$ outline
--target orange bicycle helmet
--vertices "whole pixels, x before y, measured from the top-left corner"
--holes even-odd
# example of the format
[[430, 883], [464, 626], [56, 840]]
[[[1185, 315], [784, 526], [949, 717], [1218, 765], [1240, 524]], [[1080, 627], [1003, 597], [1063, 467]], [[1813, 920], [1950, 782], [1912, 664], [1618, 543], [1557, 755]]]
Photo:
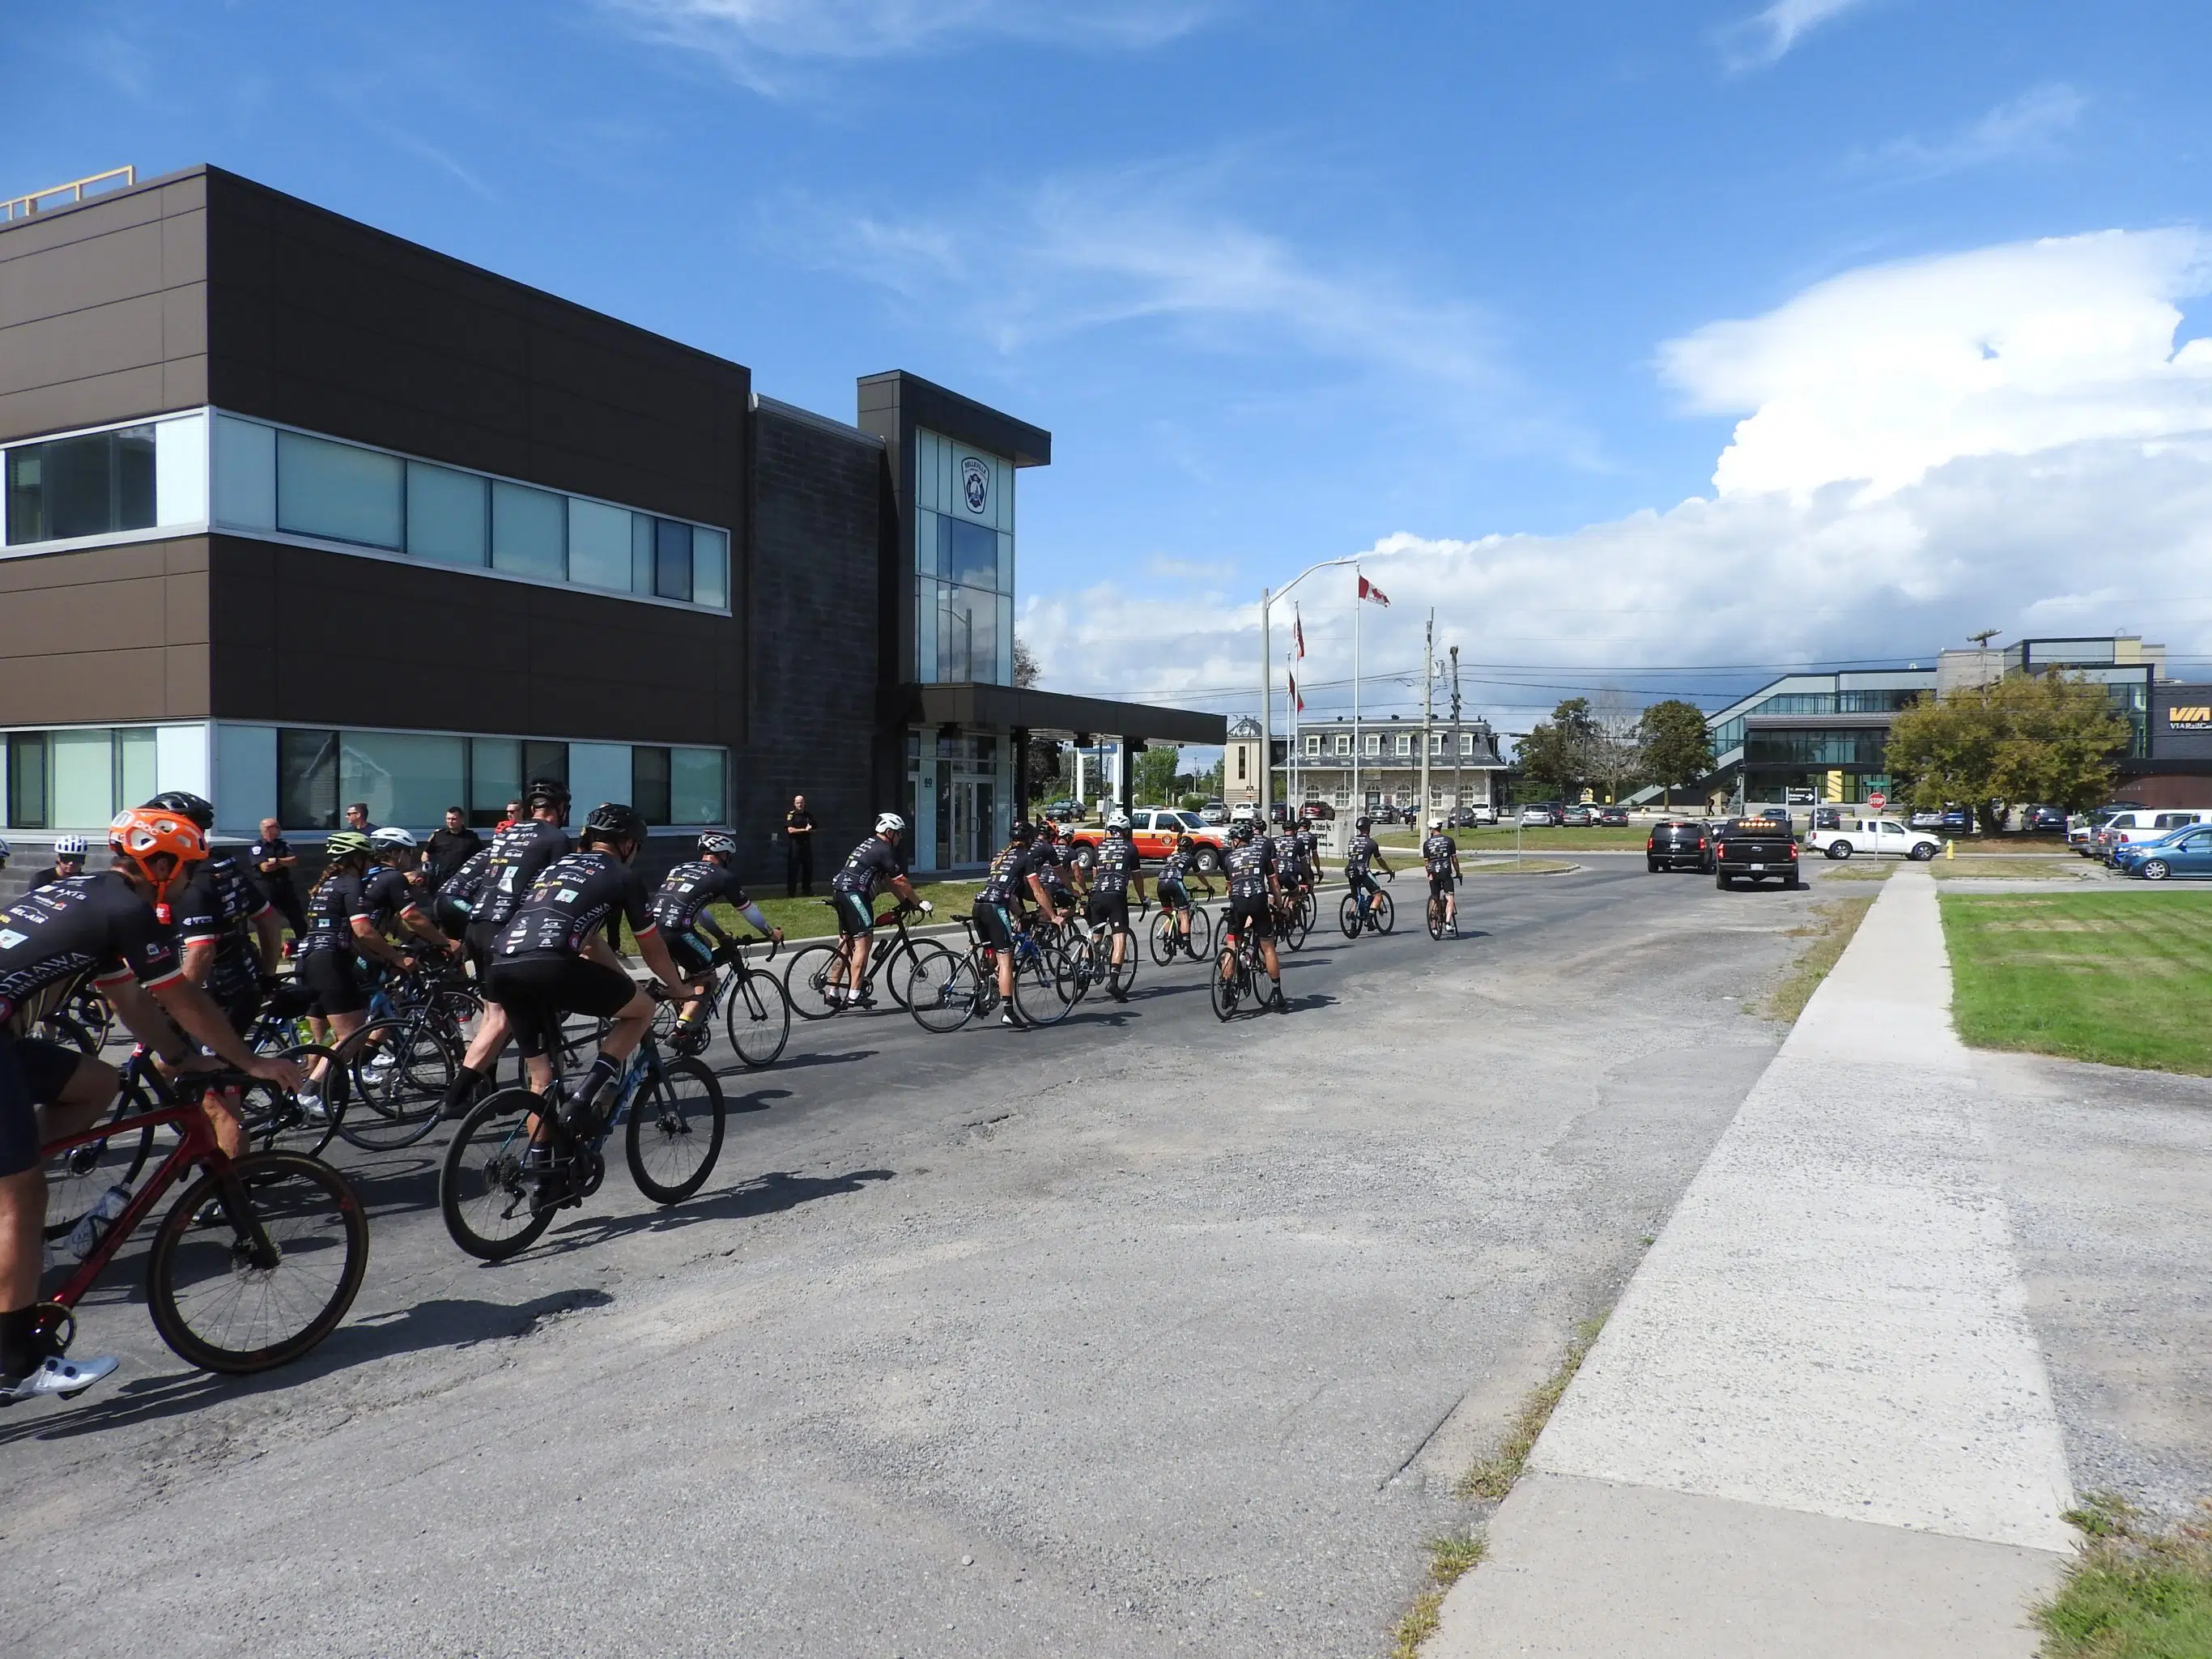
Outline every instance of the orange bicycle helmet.
[[[208, 857], [204, 835], [190, 818], [164, 809], [138, 806], [120, 811], [111, 822], [108, 840], [112, 850], [137, 862], [149, 879], [155, 879], [158, 898], [165, 898], [168, 888], [182, 874], [185, 866]], [[156, 878], [145, 860], [166, 854], [175, 862], [167, 878]]]

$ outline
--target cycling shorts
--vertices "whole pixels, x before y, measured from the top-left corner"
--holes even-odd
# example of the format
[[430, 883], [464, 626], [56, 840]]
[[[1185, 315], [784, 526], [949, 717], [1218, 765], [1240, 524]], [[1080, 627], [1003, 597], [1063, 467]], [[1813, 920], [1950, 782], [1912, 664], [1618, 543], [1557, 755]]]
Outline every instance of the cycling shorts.
[[696, 979], [706, 974], [713, 965], [714, 951], [696, 933], [689, 930], [680, 933], [670, 933], [665, 935], [666, 943], [672, 958], [682, 976], [690, 979]]
[[488, 921], [471, 921], [462, 935], [464, 951], [473, 967], [479, 984], [484, 981], [493, 960], [498, 938], [504, 927], [504, 924]]
[[1455, 887], [1455, 878], [1449, 872], [1440, 874], [1431, 873], [1429, 878], [1430, 892], [1431, 896], [1447, 896], [1453, 893]]
[[1157, 891], [1162, 909], [1184, 909], [1191, 908], [1191, 899], [1182, 881], [1177, 877], [1163, 877], [1158, 884]]
[[491, 968], [484, 994], [506, 1012], [523, 1056], [536, 1059], [552, 1052], [557, 1043], [563, 1019], [570, 1013], [611, 1019], [638, 996], [638, 988], [628, 975], [583, 957], [555, 953], [501, 958]]
[[1112, 926], [1125, 931], [1129, 927], [1129, 908], [1127, 894], [1126, 890], [1117, 893], [1092, 892], [1086, 902], [1086, 918], [1094, 926]]
[[971, 915], [978, 937], [983, 944], [1001, 950], [1012, 950], [1017, 924], [1008, 907], [1002, 903], [978, 898], [972, 908]]
[[235, 1032], [242, 1038], [252, 1027], [261, 1009], [263, 996], [258, 980], [251, 980], [213, 997]]
[[466, 906], [453, 900], [442, 897], [434, 897], [430, 906], [430, 918], [437, 927], [449, 938], [458, 939], [465, 935], [470, 921], [470, 911]]
[[43, 1039], [15, 1036], [0, 1028], [0, 1178], [13, 1176], [38, 1167], [42, 1161], [40, 1133], [36, 1108], [57, 1100], [84, 1056], [73, 1048]]
[[1272, 939], [1275, 928], [1272, 899], [1267, 894], [1231, 898], [1226, 932], [1237, 938], [1250, 937], [1261, 939]]
[[1362, 870], [1347, 872], [1347, 883], [1353, 891], [1372, 894], [1379, 891], [1379, 886], [1371, 872]]
[[832, 902], [837, 916], [841, 937], [865, 936], [872, 932], [874, 923], [871, 901], [856, 893], [839, 890], [832, 894]]
[[307, 952], [295, 959], [295, 979], [313, 991], [319, 1012], [325, 1016], [357, 1014], [366, 1009], [371, 994], [352, 952], [335, 948]]

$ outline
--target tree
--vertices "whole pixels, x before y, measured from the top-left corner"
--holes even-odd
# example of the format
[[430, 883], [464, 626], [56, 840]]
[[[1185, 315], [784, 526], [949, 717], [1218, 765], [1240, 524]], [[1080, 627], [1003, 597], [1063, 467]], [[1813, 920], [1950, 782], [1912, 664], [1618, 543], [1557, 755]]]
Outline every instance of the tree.
[[1024, 782], [1023, 804], [1041, 799], [1049, 799], [1061, 793], [1065, 764], [1065, 745], [1056, 739], [1032, 736], [1028, 748], [1028, 769]]
[[1695, 705], [1681, 699], [1668, 699], [1647, 706], [1638, 723], [1638, 737], [1642, 751], [1644, 776], [1665, 787], [1669, 809], [1674, 787], [1691, 787], [1712, 770], [1716, 761], [1705, 714]]
[[2011, 674], [1988, 685], [1960, 689], [1942, 700], [1924, 699], [1899, 712], [1891, 726], [1885, 761], [1899, 791], [1917, 807], [1931, 810], [1949, 804], [1974, 804], [1988, 823], [2000, 823], [2008, 803], [2039, 803], [2081, 811], [2107, 798], [2117, 777], [2113, 762], [2128, 746], [2131, 731], [2101, 684], [2052, 672], [2043, 675]]
[[1146, 748], [1134, 757], [1133, 799], [1142, 804], [1170, 805], [1175, 791], [1180, 750], [1174, 745]]
[[1042, 672], [1038, 661], [1018, 634], [1015, 634], [1012, 646], [1012, 684], [1018, 690], [1036, 687], [1041, 680]]
[[1638, 734], [1638, 718], [1620, 692], [1609, 690], [1601, 693], [1592, 714], [1584, 775], [1604, 787], [1607, 803], [1617, 803], [1623, 793], [1646, 775]]
[[1517, 757], [1523, 778], [1546, 793], [1564, 798], [1577, 793], [1583, 781], [1591, 775], [1593, 752], [1599, 733], [1587, 699], [1577, 697], [1564, 700], [1555, 707], [1551, 721], [1538, 722], [1517, 745]]

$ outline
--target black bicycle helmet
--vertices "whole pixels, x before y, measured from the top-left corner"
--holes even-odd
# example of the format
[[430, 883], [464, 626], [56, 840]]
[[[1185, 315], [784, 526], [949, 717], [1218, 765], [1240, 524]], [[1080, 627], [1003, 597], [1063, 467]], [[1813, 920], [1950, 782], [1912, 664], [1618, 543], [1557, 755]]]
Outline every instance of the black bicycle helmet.
[[210, 803], [195, 793], [179, 790], [163, 792], [143, 804], [146, 808], [171, 813], [188, 818], [204, 834], [211, 830], [215, 819], [215, 811]]
[[1241, 819], [1233, 823], [1231, 827], [1231, 838], [1238, 842], [1244, 842], [1251, 839], [1255, 832], [1255, 825], [1251, 819]]
[[1356, 821], [1356, 829], [1362, 833], [1367, 832], [1371, 829], [1373, 821], [1370, 817], [1363, 816]]
[[586, 817], [583, 828], [585, 836], [593, 841], [625, 841], [641, 844], [647, 837], [647, 827], [641, 815], [628, 804], [604, 803], [593, 808]]
[[1034, 824], [1025, 820], [1017, 820], [1011, 825], [1010, 838], [1015, 844], [1025, 844], [1034, 840], [1036, 831]]
[[1186, 833], [1178, 836], [1176, 842], [1177, 850], [1186, 852], [1194, 850], [1196, 844], [1193, 837]]
[[565, 808], [570, 801], [570, 791], [564, 781], [548, 778], [540, 778], [528, 782], [522, 798], [526, 811], [533, 811], [543, 806], [556, 806]]

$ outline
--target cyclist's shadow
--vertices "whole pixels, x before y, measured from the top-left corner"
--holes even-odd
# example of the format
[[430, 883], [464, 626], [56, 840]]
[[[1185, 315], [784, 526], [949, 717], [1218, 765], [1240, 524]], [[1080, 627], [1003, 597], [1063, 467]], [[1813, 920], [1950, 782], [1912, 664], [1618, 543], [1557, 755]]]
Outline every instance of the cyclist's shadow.
[[559, 1231], [548, 1250], [533, 1254], [552, 1255], [589, 1247], [640, 1231], [669, 1231], [705, 1222], [754, 1218], [783, 1212], [817, 1200], [861, 1191], [869, 1184], [895, 1179], [895, 1170], [878, 1168], [854, 1170], [841, 1176], [812, 1177], [772, 1170], [753, 1177], [713, 1197], [622, 1216], [582, 1216]]

